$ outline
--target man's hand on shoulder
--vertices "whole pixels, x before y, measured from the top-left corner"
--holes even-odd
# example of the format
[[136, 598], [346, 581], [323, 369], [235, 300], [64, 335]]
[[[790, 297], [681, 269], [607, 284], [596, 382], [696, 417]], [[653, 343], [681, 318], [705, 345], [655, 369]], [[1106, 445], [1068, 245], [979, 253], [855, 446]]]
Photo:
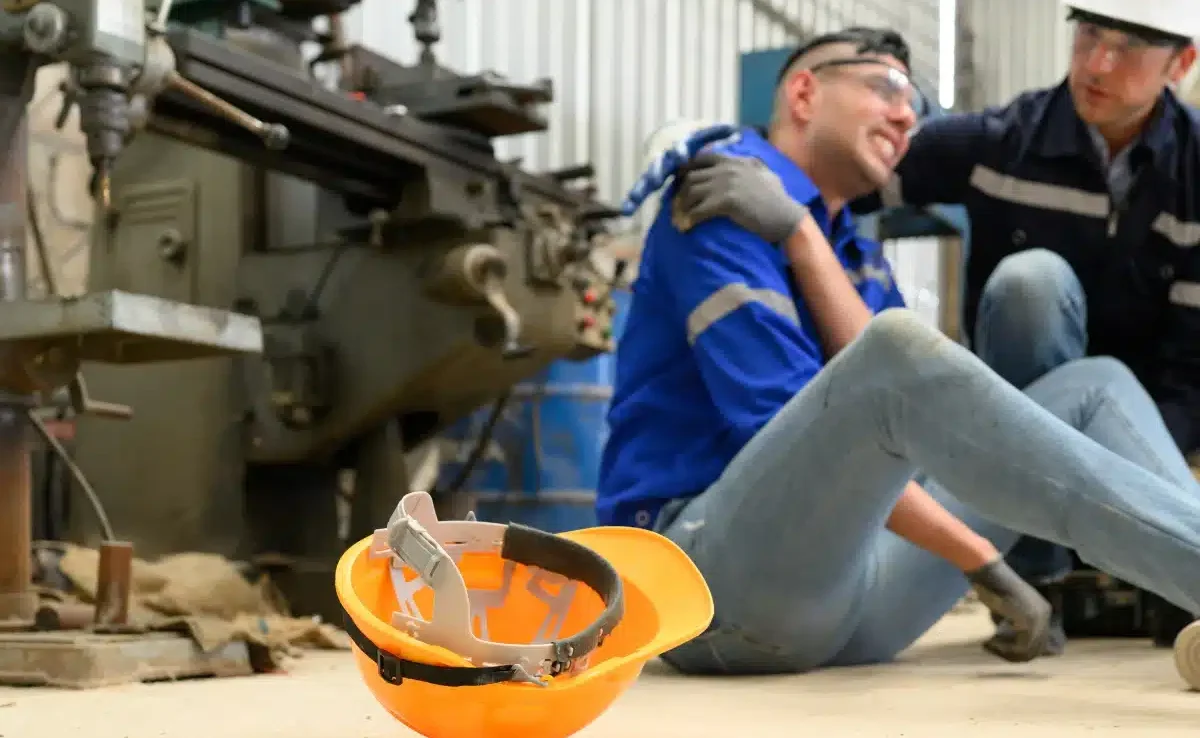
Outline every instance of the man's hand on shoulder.
[[789, 195], [779, 177], [757, 158], [732, 156], [707, 152], [698, 155], [680, 171], [678, 191], [672, 205], [672, 221], [679, 230], [686, 231], [702, 222], [724, 216], [739, 226], [771, 243], [782, 243], [788, 240], [810, 216], [808, 209]]

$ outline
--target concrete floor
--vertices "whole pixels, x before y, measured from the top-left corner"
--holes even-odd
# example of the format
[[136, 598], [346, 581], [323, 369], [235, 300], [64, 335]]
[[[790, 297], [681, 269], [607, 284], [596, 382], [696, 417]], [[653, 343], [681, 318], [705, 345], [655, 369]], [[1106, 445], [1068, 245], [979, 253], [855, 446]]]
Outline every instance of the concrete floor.
[[[699, 738], [750, 735], [762, 738], [810, 735], [882, 738], [999, 737], [1098, 738], [1135, 731], [1140, 737], [1196, 736], [1200, 723], [1200, 694], [1186, 693], [1174, 671], [1170, 653], [1141, 642], [1074, 642], [1067, 656], [1024, 666], [1005, 665], [980, 652], [977, 643], [990, 629], [979, 610], [950, 616], [897, 664], [792, 677], [727, 680], [680, 678], [653, 664], [643, 680], [580, 738]], [[317, 653], [305, 658], [287, 675], [135, 686], [86, 692], [0, 689], [0, 738], [61, 738], [67, 735], [107, 738], [404, 738], [412, 735], [383, 713], [363, 687], [346, 654]]]

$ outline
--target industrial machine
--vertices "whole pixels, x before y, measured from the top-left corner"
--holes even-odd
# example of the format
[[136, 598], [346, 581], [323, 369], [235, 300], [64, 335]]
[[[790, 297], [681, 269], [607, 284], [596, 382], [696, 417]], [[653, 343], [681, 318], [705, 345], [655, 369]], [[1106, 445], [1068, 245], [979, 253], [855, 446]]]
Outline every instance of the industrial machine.
[[[116, 367], [89, 365], [82, 371], [90, 391], [134, 410], [122, 423], [80, 416], [74, 452], [79, 468], [99, 493], [114, 529], [146, 557], [184, 550], [213, 552], [275, 568], [278, 581], [297, 612], [334, 615], [333, 568], [345, 544], [381, 525], [408, 488], [404, 453], [558, 359], [586, 359], [612, 349], [613, 273], [599, 261], [616, 211], [594, 200], [590, 167], [534, 175], [495, 157], [494, 138], [547, 129], [539, 108], [553, 99], [550, 81], [518, 86], [491, 72], [468, 77], [439, 65], [433, 49], [440, 36], [435, 1], [417, 0], [410, 20], [423, 50], [417, 65], [406, 67], [341, 39], [339, 17], [358, 0], [164, 0], [146, 9], [143, 0], [9, 0], [0, 19], [13, 46], [73, 64], [65, 104], [78, 104], [95, 176], [96, 221], [88, 287], [102, 295], [78, 301], [80, 313], [118, 316], [155, 308], [157, 336], [247, 334], [237, 347], [261, 350], [247, 355], [139, 352], [121, 343], [120, 362], [162, 359], [152, 364]], [[71, 504], [69, 538], [92, 542], [102, 533], [86, 506]], [[338, 526], [339, 498], [350, 500], [349, 531]], [[0, 306], [0, 334], [11, 331], [7, 306]], [[323, 51], [306, 60], [301, 45], [315, 41]], [[454, 495], [435, 490], [439, 505], [453, 507]], [[328, 33], [312, 30], [321, 17], [328, 18]], [[353, 471], [352, 491], [339, 482]]]

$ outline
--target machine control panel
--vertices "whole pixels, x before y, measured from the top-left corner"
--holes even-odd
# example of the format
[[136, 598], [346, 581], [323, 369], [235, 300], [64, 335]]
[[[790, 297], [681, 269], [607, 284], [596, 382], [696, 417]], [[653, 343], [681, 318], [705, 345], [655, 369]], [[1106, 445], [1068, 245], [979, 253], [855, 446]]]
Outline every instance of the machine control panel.
[[613, 296], [613, 287], [597, 280], [579, 279], [574, 286], [579, 298], [576, 304], [576, 319], [577, 343], [583, 352], [611, 352], [615, 347], [614, 328], [617, 306]]

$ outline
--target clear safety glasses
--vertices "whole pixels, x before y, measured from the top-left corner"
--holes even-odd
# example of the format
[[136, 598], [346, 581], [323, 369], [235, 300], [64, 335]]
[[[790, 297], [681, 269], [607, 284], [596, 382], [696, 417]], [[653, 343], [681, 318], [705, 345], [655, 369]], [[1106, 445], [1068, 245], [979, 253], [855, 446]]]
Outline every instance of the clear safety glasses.
[[879, 59], [871, 57], [851, 57], [825, 61], [812, 66], [809, 71], [815, 74], [823, 70], [850, 67], [867, 67], [868, 71], [851, 75], [889, 105], [909, 104], [918, 117], [923, 117], [930, 112], [929, 100], [910, 76], [903, 71]]

